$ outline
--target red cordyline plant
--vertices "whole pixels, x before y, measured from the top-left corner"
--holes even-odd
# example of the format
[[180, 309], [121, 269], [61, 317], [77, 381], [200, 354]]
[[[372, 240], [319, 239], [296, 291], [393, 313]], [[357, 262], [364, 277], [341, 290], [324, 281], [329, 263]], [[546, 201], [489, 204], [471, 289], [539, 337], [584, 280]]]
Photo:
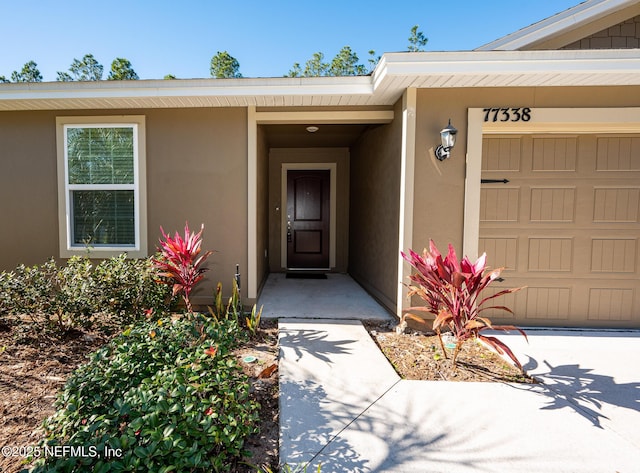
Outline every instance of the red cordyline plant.
[[[413, 284], [409, 286], [409, 296], [417, 295], [427, 302], [425, 306], [408, 308], [406, 312], [413, 311], [428, 312], [436, 316], [432, 326], [439, 338], [442, 350], [446, 357], [441, 335], [441, 327], [448, 327], [456, 339], [456, 345], [453, 358], [454, 365], [462, 344], [469, 339], [479, 339], [485, 342], [500, 354], [506, 353], [522, 371], [522, 366], [511, 350], [501, 341], [495, 337], [480, 333], [488, 329], [505, 331], [517, 330], [527, 339], [524, 331], [512, 325], [493, 325], [489, 319], [479, 315], [484, 311], [491, 309], [498, 309], [513, 313], [510, 309], [504, 306], [496, 306], [484, 307], [485, 303], [498, 297], [520, 290], [522, 288], [505, 289], [486, 297], [482, 298], [481, 294], [488, 285], [499, 277], [502, 267], [486, 273], [486, 252], [474, 264], [465, 256], [460, 262], [451, 243], [447, 256], [443, 259], [434, 242], [430, 239], [430, 251], [425, 250], [421, 256], [410, 249], [408, 254], [402, 252], [402, 256], [416, 271], [409, 277]], [[407, 312], [403, 317], [409, 317], [423, 321], [423, 319]]]
[[173, 296], [182, 293], [188, 314], [193, 312], [190, 295], [195, 285], [204, 277], [204, 273], [208, 268], [202, 267], [203, 262], [211, 255], [212, 251], [207, 251], [201, 254], [202, 233], [204, 229], [204, 223], [198, 233], [191, 232], [186, 222], [183, 237], [176, 232], [173, 238], [160, 227], [163, 238], [160, 239], [160, 257], [153, 260], [154, 266], [161, 271], [161, 276], [167, 277], [173, 285]]

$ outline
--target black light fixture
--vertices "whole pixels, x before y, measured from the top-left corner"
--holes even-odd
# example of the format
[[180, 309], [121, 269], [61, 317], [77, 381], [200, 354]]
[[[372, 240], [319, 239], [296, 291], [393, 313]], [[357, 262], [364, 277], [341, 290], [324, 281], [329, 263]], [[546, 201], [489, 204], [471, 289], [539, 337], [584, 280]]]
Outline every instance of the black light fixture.
[[435, 151], [436, 156], [438, 160], [442, 161], [450, 157], [450, 150], [454, 147], [456, 140], [457, 129], [451, 125], [451, 120], [449, 119], [448, 125], [440, 131], [441, 139], [442, 144], [437, 147]]

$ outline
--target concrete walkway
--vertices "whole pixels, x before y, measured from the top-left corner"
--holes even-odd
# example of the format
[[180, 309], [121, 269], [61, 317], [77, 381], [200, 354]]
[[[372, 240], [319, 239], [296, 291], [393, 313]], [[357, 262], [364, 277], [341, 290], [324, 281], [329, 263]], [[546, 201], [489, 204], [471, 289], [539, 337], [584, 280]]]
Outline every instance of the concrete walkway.
[[[585, 362], [562, 359], [562, 351], [554, 351], [548, 343], [561, 340], [546, 332], [531, 332], [529, 356], [519, 352], [531, 366], [543, 367], [545, 385], [529, 386], [494, 383], [470, 383], [410, 381], [400, 380], [358, 321], [335, 320], [315, 321], [287, 319], [280, 321], [280, 385], [281, 461], [295, 467], [309, 464], [308, 471], [313, 473], [317, 464], [322, 464], [322, 472], [461, 472], [568, 472], [640, 472], [640, 371], [635, 363], [640, 355], [640, 336], [637, 332], [609, 338], [599, 338], [575, 332], [559, 346], [573, 354], [571, 346], [588, 354]], [[600, 366], [588, 364], [589, 358], [600, 359]]]
[[[274, 292], [265, 291], [271, 300], [259, 300], [273, 316], [280, 317], [280, 462], [310, 473], [321, 463], [323, 472], [436, 472], [459, 473], [479, 472], [520, 473], [566, 472], [621, 473], [640, 472], [640, 338], [640, 332], [565, 331], [529, 330], [529, 345], [521, 336], [500, 335], [513, 349], [527, 370], [544, 381], [541, 385], [514, 385], [499, 383], [468, 383], [412, 381], [400, 380], [359, 321], [350, 318], [369, 318], [348, 301], [323, 309], [321, 293], [335, 295], [327, 284], [323, 290], [310, 294], [299, 290], [287, 304]], [[292, 281], [316, 284], [323, 281], [286, 280], [285, 287]], [[364, 297], [352, 287], [351, 297]], [[341, 308], [353, 307], [355, 317]], [[378, 307], [380, 317], [389, 317]], [[307, 318], [291, 317], [300, 314]]]

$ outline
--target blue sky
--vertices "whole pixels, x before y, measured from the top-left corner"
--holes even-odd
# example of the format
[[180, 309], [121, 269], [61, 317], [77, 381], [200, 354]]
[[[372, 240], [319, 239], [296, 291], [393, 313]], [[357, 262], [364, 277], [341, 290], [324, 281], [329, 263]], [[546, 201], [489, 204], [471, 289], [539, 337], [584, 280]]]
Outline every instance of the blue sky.
[[243, 77], [277, 77], [285, 75], [296, 61], [302, 64], [315, 52], [322, 51], [328, 60], [348, 44], [359, 56], [361, 63], [366, 64], [371, 48], [379, 54], [406, 50], [411, 27], [416, 24], [429, 40], [426, 51], [470, 50], [578, 4], [581, 0], [460, 0], [449, 2], [438, 0], [325, 0], [314, 2], [309, 0], [233, 1], [177, 0], [171, 1], [113, 0], [98, 2], [87, 0], [0, 0], [0, 31], [2, 35], [0, 58], [0, 74], [8, 77], [30, 60], [35, 60], [46, 82], [55, 80], [57, 71], [66, 71], [74, 59], [90, 53], [105, 67], [104, 79], [114, 58], [128, 58], [141, 79], [157, 79], [171, 73], [179, 78], [208, 78], [211, 57], [218, 51], [227, 51], [238, 60]]

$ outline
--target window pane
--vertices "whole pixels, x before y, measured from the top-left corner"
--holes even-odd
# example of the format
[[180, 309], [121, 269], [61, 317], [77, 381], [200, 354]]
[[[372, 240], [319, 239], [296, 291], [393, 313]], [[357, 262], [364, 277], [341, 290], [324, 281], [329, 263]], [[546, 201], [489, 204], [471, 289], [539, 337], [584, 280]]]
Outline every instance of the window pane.
[[68, 127], [67, 133], [69, 184], [134, 184], [134, 177], [133, 127], [117, 127], [91, 128]]
[[72, 241], [74, 245], [105, 246], [135, 246], [135, 238], [134, 191], [119, 190], [115, 191], [72, 191], [72, 222], [73, 230]]

